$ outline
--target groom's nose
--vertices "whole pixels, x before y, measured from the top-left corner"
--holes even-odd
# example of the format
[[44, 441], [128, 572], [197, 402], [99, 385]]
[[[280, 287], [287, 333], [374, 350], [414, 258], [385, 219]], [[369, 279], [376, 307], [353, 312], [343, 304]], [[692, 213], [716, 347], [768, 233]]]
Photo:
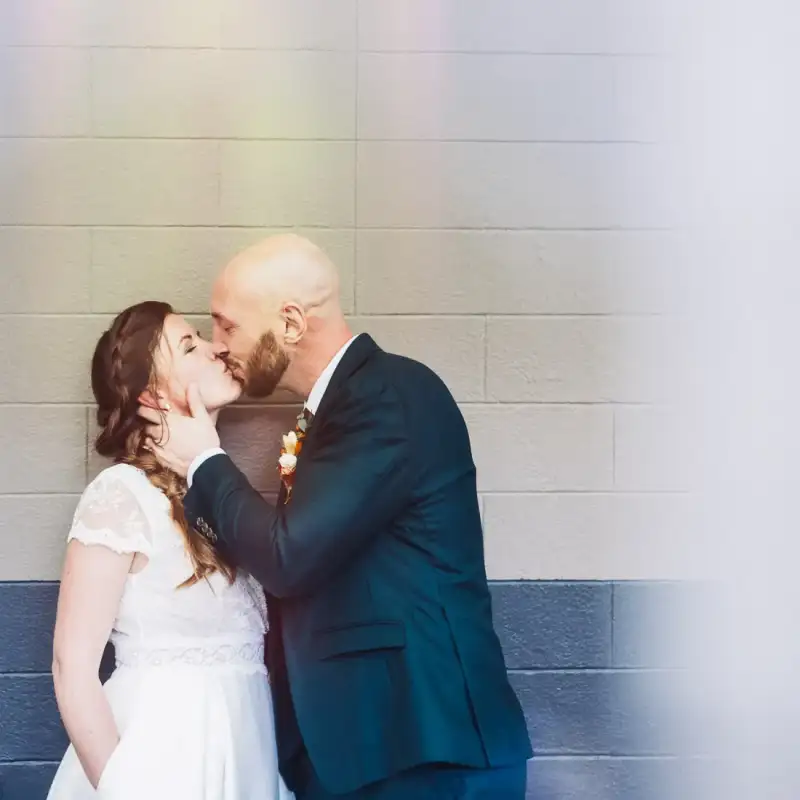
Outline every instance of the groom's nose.
[[227, 358], [229, 354], [229, 348], [220, 342], [212, 342], [212, 350], [215, 357], [223, 360]]

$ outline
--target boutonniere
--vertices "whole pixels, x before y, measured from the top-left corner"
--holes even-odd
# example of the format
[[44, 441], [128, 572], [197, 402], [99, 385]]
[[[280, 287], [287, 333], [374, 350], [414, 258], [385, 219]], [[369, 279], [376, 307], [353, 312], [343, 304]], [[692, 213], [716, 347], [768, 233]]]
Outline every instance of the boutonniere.
[[296, 430], [284, 435], [282, 439], [282, 446], [278, 463], [278, 471], [286, 493], [284, 504], [290, 501], [298, 457], [302, 449], [306, 431], [306, 425], [305, 420], [299, 418]]

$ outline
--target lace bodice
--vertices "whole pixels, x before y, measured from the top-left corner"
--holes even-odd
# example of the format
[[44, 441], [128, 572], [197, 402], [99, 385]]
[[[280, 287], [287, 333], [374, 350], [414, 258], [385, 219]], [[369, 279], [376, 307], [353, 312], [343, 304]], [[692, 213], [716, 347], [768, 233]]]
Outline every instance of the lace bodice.
[[263, 642], [266, 629], [266, 605], [263, 590], [251, 576], [240, 573], [231, 586], [223, 575], [216, 574], [185, 588], [176, 588], [193, 573], [191, 563], [185, 548], [183, 536], [171, 518], [169, 501], [161, 491], [152, 485], [144, 473], [131, 465], [118, 464], [104, 470], [86, 489], [78, 505], [68, 539], [78, 540], [88, 545], [101, 545], [120, 553], [141, 553], [147, 557], [147, 563], [140, 571], [129, 575], [111, 636], [119, 666], [159, 666], [169, 664], [201, 666], [240, 666], [248, 669], [263, 670]]

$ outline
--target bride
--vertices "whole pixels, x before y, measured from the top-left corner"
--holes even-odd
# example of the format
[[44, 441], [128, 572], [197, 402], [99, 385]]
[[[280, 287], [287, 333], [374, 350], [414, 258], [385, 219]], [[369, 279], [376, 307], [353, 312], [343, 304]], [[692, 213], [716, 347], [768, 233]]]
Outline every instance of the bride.
[[[92, 384], [100, 429], [95, 450], [114, 461], [86, 488], [74, 515], [62, 577], [55, 633], [53, 674], [57, 701], [71, 744], [56, 774], [48, 800], [172, 800], [291, 800], [278, 771], [271, 696], [263, 656], [266, 606], [262, 589], [250, 576], [235, 571], [185, 520], [182, 505], [185, 482], [160, 466], [145, 448], [145, 422], [137, 415], [140, 403], [165, 411], [185, 409], [186, 387], [195, 382], [212, 415], [238, 398], [241, 388], [213, 348], [164, 302], [144, 302], [122, 312], [99, 340], [92, 362]], [[115, 646], [117, 669], [103, 687], [97, 673], [108, 638]]]

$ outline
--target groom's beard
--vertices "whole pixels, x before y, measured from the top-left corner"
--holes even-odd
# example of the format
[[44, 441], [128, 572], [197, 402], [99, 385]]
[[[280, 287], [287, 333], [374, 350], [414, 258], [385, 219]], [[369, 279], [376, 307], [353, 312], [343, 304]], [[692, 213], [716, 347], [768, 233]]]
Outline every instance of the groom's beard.
[[243, 385], [244, 390], [247, 395], [254, 398], [264, 398], [274, 393], [289, 365], [290, 361], [289, 356], [277, 341], [275, 336], [271, 331], [261, 337], [248, 358], [244, 366]]

